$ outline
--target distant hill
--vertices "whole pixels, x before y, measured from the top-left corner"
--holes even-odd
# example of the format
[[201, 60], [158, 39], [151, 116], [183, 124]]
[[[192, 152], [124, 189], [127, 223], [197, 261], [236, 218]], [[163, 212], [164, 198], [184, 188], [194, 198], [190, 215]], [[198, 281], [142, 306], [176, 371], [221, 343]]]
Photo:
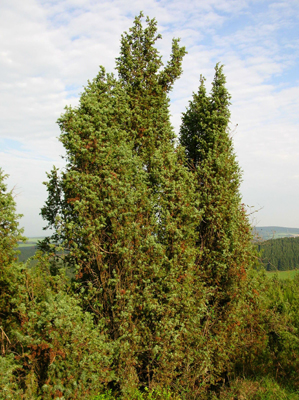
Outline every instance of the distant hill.
[[277, 227], [279, 226], [263, 226], [261, 227], [254, 227], [253, 229], [254, 235], [258, 241], [290, 237], [295, 237], [299, 236], [299, 228]]
[[21, 253], [18, 254], [18, 261], [23, 262], [27, 261], [27, 259], [35, 255], [37, 248], [36, 246], [31, 246], [23, 247], [19, 246], [17, 250]]

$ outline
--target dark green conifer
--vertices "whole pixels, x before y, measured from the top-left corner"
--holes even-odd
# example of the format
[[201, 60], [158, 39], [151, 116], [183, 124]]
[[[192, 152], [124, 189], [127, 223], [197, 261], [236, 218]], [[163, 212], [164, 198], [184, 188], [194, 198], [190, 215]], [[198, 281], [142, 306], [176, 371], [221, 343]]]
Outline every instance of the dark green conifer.
[[207, 95], [202, 76], [198, 93], [194, 94], [187, 110], [183, 115], [180, 140], [185, 149], [189, 167], [196, 180], [197, 195], [202, 216], [197, 228], [197, 246], [200, 251], [196, 260], [198, 279], [203, 281], [209, 294], [209, 298], [206, 316], [202, 321], [206, 339], [201, 345], [207, 351], [208, 357], [205, 361], [209, 384], [216, 385], [218, 379], [224, 377], [224, 373], [230, 369], [232, 360], [236, 358], [236, 349], [242, 347], [246, 340], [246, 327], [248, 323], [248, 304], [246, 304], [247, 288], [246, 271], [251, 268], [254, 262], [254, 255], [251, 242], [251, 228], [242, 203], [239, 190], [241, 175], [234, 151], [229, 129], [230, 110], [229, 112], [230, 96], [225, 86], [226, 81], [223, 71], [223, 67], [217, 64], [211, 94]]
[[21, 216], [16, 213], [16, 204], [14, 200], [13, 193], [8, 191], [5, 182], [6, 176], [0, 167], [0, 327], [1, 331], [0, 335], [1, 339], [1, 351], [3, 356], [5, 354], [7, 345], [9, 348], [9, 339], [5, 332], [15, 324], [16, 316], [13, 311], [13, 307], [12, 302], [18, 290], [18, 281], [21, 267], [17, 262], [17, 247], [19, 241], [25, 241], [25, 237], [23, 235], [23, 229], [19, 228], [19, 224], [18, 220]]
[[79, 107], [75, 109], [67, 108], [59, 123], [62, 133], [60, 138], [66, 150], [68, 163], [61, 175], [54, 168], [47, 184], [49, 195], [41, 214], [55, 230], [53, 240], [57, 242], [63, 241], [69, 252], [68, 261], [74, 263], [77, 269], [77, 281], [85, 292], [85, 305], [104, 326], [109, 338], [114, 344], [115, 351], [114, 366], [119, 385], [124, 393], [128, 393], [138, 386], [170, 386], [184, 370], [187, 349], [186, 326], [190, 320], [190, 313], [194, 306], [190, 298], [195, 251], [194, 242], [194, 229], [198, 214], [194, 205], [193, 179], [184, 164], [183, 150], [174, 148], [174, 133], [169, 120], [169, 101], [167, 94], [181, 71], [181, 64], [185, 49], [178, 46], [178, 40], [174, 40], [171, 57], [165, 69], [161, 69], [162, 63], [154, 44], [158, 37], [155, 20], [147, 20], [147, 27], [143, 30], [141, 13], [135, 20], [133, 28], [122, 37], [120, 56], [117, 60], [118, 80], [102, 71], [87, 87], [81, 97]]

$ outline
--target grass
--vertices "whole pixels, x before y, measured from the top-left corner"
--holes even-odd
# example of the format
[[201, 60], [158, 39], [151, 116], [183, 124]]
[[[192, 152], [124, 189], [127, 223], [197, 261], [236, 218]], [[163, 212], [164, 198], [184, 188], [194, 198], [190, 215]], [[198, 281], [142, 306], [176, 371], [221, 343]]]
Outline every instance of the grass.
[[32, 238], [28, 238], [25, 243], [21, 242], [18, 242], [18, 247], [31, 247], [36, 245], [38, 241], [43, 239], [45, 237], [30, 237]]
[[269, 377], [265, 377], [260, 379], [255, 380], [241, 379], [239, 378], [232, 382], [229, 388], [224, 388], [220, 395], [220, 400], [299, 400], [299, 392], [286, 387], [283, 387], [276, 382], [273, 378]]
[[[295, 391], [290, 388], [281, 386], [271, 377], [264, 377], [259, 379], [253, 379], [237, 378], [231, 382], [229, 387], [225, 386], [221, 391], [219, 396], [215, 397], [211, 393], [209, 397], [212, 400], [287, 400], [299, 400], [299, 392]], [[181, 400], [180, 396], [176, 396], [165, 390], [163, 391], [155, 390], [151, 391], [147, 390], [144, 392], [137, 391], [130, 396], [126, 397], [126, 399], [135, 400]], [[120, 400], [120, 398], [113, 396], [112, 391], [107, 391], [106, 393], [100, 394], [90, 400]]]
[[277, 274], [278, 278], [282, 280], [289, 279], [294, 279], [295, 275], [299, 273], [299, 270], [290, 270], [286, 271], [268, 271], [267, 274], [270, 277], [275, 276], [273, 275]]
[[[132, 400], [180, 400], [182, 399], [178, 396], [174, 395], [170, 392], [166, 390], [165, 389], [161, 391], [156, 389], [157, 390], [149, 390], [145, 387], [145, 392], [141, 392], [137, 390], [130, 396], [125, 398]], [[117, 397], [113, 396], [111, 391], [108, 391], [108, 392], [101, 394], [98, 395], [91, 400], [120, 400], [120, 398], [115, 398]]]

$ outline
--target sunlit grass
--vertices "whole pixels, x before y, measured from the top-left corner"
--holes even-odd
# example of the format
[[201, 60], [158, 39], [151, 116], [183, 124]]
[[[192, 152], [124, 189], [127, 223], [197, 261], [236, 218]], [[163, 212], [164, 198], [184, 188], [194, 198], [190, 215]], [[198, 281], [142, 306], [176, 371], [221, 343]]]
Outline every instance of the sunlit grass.
[[267, 275], [271, 277], [276, 275], [277, 273], [278, 278], [283, 280], [284, 279], [294, 279], [295, 275], [299, 273], [299, 270], [289, 270], [285, 271], [271, 271], [267, 272]]

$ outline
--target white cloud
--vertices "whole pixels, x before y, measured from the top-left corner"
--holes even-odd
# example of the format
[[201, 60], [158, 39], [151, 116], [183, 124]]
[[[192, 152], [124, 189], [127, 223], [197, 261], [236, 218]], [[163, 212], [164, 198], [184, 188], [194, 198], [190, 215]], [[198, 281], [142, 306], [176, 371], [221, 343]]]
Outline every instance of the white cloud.
[[255, 205], [265, 205], [260, 214], [261, 223], [267, 225], [280, 225], [299, 226], [299, 214], [295, 199], [299, 196], [298, 179], [298, 121], [299, 91], [298, 80], [287, 75], [289, 69], [298, 67], [299, 41], [297, 32], [299, 4], [295, 1], [208, 0], [200, 2], [176, 0], [170, 1], [144, 0], [142, 5], [136, 0], [129, 3], [122, 0], [107, 1], [83, 0], [26, 0], [6, 0], [0, 7], [0, 91], [1, 95], [0, 118], [1, 137], [15, 140], [21, 144], [20, 149], [0, 152], [0, 166], [11, 175], [9, 183], [23, 189], [17, 199], [20, 210], [26, 215], [24, 222], [28, 236], [41, 234], [41, 222], [38, 216], [39, 210], [45, 199], [45, 190], [41, 184], [53, 164], [63, 165], [59, 155], [64, 152], [56, 137], [60, 134], [55, 122], [67, 104], [76, 105], [83, 85], [97, 74], [99, 64], [112, 71], [114, 67], [114, 61], [119, 51], [120, 35], [132, 25], [132, 21], [142, 8], [145, 14], [157, 18], [159, 29], [163, 35], [163, 40], [158, 42], [158, 46], [166, 62], [170, 51], [172, 37], [180, 37], [188, 52], [183, 65], [184, 73], [171, 94], [172, 101], [171, 108], [173, 124], [178, 132], [181, 114], [191, 98], [192, 91], [197, 91], [200, 73], [206, 77], [208, 89], [213, 78], [213, 68], [217, 61], [224, 62], [228, 88], [232, 95], [232, 124], [238, 123], [238, 129], [234, 135], [236, 150], [244, 175], [242, 190], [245, 202]]

